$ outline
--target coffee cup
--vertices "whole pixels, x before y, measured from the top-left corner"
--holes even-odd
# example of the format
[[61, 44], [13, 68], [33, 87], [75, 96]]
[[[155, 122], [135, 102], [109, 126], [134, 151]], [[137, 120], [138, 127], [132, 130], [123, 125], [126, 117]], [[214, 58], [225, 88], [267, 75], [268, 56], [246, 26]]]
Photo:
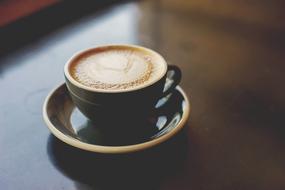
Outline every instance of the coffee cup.
[[105, 45], [84, 50], [77, 53], [68, 60], [64, 67], [64, 75], [69, 93], [76, 107], [88, 118], [93, 121], [104, 120], [106, 121], [114, 119], [125, 119], [131, 117], [143, 117], [153, 110], [158, 100], [172, 93], [172, 92], [179, 83], [181, 79], [181, 70], [176, 66], [172, 65], [168, 65], [164, 58], [158, 53], [150, 49], [144, 47], [132, 45]]

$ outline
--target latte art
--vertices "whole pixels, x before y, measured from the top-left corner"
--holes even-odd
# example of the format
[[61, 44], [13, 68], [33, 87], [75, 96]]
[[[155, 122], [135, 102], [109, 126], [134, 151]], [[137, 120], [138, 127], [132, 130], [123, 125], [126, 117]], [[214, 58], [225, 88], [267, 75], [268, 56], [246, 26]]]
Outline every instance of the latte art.
[[162, 67], [162, 64], [155, 63], [156, 59], [155, 57], [149, 54], [139, 51], [135, 49], [104, 49], [106, 50], [101, 50], [82, 57], [75, 62], [70, 69], [72, 77], [83, 85], [97, 89], [106, 89], [110, 90], [115, 89], [127, 89], [139, 86], [150, 82], [154, 80], [161, 71]]

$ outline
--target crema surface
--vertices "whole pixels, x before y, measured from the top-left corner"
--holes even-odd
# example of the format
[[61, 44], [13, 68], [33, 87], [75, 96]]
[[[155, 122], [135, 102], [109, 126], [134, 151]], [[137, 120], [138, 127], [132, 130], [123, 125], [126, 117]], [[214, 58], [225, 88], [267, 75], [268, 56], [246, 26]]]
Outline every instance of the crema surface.
[[83, 56], [82, 56], [74, 62], [71, 67], [71, 73], [72, 77], [80, 83], [86, 86], [98, 89], [130, 89], [139, 86], [148, 84], [160, 77], [163, 71], [163, 63], [155, 56], [136, 49], [118, 49], [106, 49], [98, 51], [94, 51]]

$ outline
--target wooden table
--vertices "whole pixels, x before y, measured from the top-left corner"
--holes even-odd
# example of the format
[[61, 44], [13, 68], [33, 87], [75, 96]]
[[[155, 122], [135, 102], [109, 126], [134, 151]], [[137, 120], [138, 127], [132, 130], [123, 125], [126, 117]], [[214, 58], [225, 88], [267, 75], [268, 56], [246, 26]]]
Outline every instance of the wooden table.
[[[285, 97], [284, 83], [285, 79], [285, 42], [284, 3], [278, 0], [257, 2], [253, 0], [247, 1], [181, 1], [160, 0], [162, 1], [131, 1], [106, 5], [101, 3], [92, 8], [87, 9], [80, 5], [73, 4], [71, 9], [58, 8], [46, 10], [35, 17], [29, 18], [1, 29], [0, 91], [0, 190], [31, 189], [147, 189], [240, 190], [278, 190], [285, 189]], [[44, 99], [51, 89], [64, 81], [63, 74], [63, 66], [69, 57], [79, 50], [89, 47], [109, 43], [129, 43], [143, 45], [158, 51], [172, 64], [178, 65], [183, 70], [183, 79], [181, 84], [191, 100], [192, 110], [190, 121], [180, 134], [161, 146], [142, 152], [126, 155], [103, 155], [86, 152], [71, 147], [58, 140], [50, 134], [42, 119], [42, 107]], [[81, 8], [88, 11], [84, 14], [77, 14]]]

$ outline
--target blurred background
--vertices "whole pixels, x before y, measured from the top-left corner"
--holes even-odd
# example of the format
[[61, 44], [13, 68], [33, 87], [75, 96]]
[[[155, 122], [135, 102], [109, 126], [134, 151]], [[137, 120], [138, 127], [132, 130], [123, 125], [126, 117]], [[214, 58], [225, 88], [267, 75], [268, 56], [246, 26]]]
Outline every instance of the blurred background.
[[[90, 188], [76, 179], [71, 179], [54, 168], [48, 158], [52, 153], [46, 151], [50, 135], [41, 118], [42, 104], [50, 89], [63, 82], [63, 65], [75, 52], [93, 46], [112, 43], [125, 43], [142, 45], [153, 49], [163, 55], [169, 64], [178, 65], [183, 71], [182, 87], [190, 98], [192, 108], [191, 117], [186, 134], [187, 138], [184, 162], [175, 171], [175, 176], [165, 171], [156, 173], [158, 181], [149, 183], [144, 181], [144, 189], [218, 189], [241, 189], [278, 190], [285, 189], [285, 131], [284, 127], [285, 99], [284, 80], [285, 62], [285, 1], [279, 0], [218, 0], [154, 0], [126, 1], [112, 0], [100, 1], [18, 0], [0, 0], [0, 166], [0, 189], [15, 189], [19, 183], [26, 189], [47, 187], [42, 189], [86, 189]], [[22, 173], [33, 176], [40, 182], [36, 182], [26, 177]], [[180, 161], [179, 155], [170, 162], [176, 168], [175, 163]], [[42, 171], [43, 175], [37, 175], [38, 170]], [[149, 173], [143, 169], [143, 174]]]

